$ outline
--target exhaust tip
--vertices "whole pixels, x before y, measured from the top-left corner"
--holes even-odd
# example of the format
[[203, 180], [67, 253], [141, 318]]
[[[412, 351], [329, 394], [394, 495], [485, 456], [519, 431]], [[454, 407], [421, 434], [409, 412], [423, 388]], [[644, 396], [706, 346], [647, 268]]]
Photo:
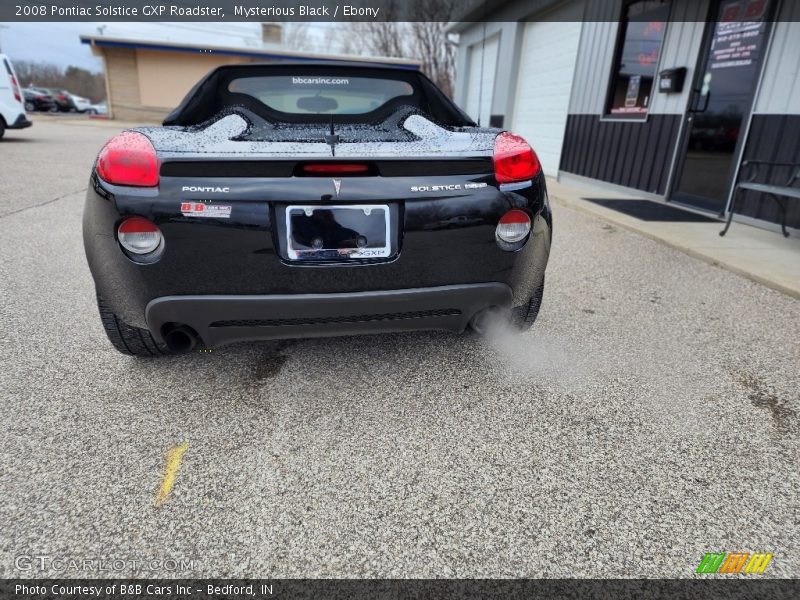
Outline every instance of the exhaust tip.
[[491, 306], [477, 312], [472, 318], [470, 322], [470, 327], [477, 333], [481, 335], [485, 335], [494, 328], [498, 327], [499, 324], [504, 323], [507, 319], [507, 311], [498, 306]]
[[198, 341], [198, 335], [193, 329], [185, 325], [178, 325], [168, 330], [164, 335], [164, 340], [167, 347], [173, 353], [179, 354], [191, 352], [197, 345]]

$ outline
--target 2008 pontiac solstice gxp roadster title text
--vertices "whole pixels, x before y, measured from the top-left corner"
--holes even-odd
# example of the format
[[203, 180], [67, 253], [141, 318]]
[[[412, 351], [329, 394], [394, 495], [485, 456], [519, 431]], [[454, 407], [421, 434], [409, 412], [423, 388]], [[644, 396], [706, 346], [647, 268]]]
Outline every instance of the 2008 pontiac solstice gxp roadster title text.
[[84, 216], [84, 240], [103, 325], [112, 343], [119, 351], [138, 356], [154, 356], [239, 341], [430, 329], [483, 331], [490, 316], [500, 315], [516, 330], [527, 330], [536, 318], [541, 302], [551, 239], [552, 218], [540, 162], [526, 141], [513, 133], [478, 126], [418, 70], [338, 63], [224, 65], [202, 79], [159, 127], [138, 127], [115, 136], [101, 150], [91, 176]]

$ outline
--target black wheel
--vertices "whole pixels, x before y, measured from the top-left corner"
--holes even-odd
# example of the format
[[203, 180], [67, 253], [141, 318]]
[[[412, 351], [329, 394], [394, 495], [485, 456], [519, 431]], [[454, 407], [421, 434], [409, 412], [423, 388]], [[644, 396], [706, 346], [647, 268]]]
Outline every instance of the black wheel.
[[97, 296], [98, 307], [102, 323], [106, 333], [113, 346], [121, 353], [139, 357], [155, 357], [170, 354], [169, 350], [154, 339], [148, 330], [131, 326], [123, 321], [103, 302], [102, 297]]
[[27, 113], [28, 112], [33, 112], [35, 109], [35, 105], [31, 102], [26, 102], [24, 106]]
[[535, 291], [527, 303], [512, 309], [510, 322], [512, 329], [519, 332], [523, 332], [529, 330], [538, 317], [542, 301], [544, 286], [544, 279], [541, 284]]
[[5, 123], [2, 117], [0, 117], [0, 139], [2, 139], [4, 135], [5, 131], [6, 128]]

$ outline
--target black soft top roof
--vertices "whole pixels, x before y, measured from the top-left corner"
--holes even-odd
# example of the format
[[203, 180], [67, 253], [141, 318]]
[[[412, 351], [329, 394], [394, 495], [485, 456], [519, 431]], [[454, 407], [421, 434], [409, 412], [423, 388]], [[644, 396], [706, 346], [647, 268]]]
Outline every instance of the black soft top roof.
[[[474, 126], [475, 122], [459, 108], [427, 77], [417, 70], [403, 65], [371, 65], [359, 62], [303, 61], [288, 61], [272, 63], [252, 63], [220, 66], [211, 71], [193, 87], [182, 101], [163, 121], [164, 126], [187, 126], [200, 124], [211, 119], [216, 115], [234, 106], [243, 106], [268, 118], [275, 115], [263, 115], [265, 107], [255, 99], [228, 91], [228, 84], [235, 78], [262, 75], [296, 74], [301, 75], [318, 75], [325, 72], [342, 76], [370, 76], [404, 80], [412, 83], [417, 91], [417, 108], [444, 124], [454, 126]], [[370, 113], [347, 116], [352, 119], [366, 122], [380, 116]], [[302, 115], [302, 120], [306, 122], [330, 118], [330, 115]]]

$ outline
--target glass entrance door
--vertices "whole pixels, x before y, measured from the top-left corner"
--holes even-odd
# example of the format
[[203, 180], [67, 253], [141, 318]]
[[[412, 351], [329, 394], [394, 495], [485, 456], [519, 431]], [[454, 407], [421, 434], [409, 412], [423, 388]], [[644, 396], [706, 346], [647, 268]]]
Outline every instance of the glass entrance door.
[[741, 133], [750, 112], [768, 37], [768, 10], [771, 0], [716, 0], [716, 21], [708, 24], [698, 69], [685, 118], [684, 135], [682, 141], [682, 159], [678, 161], [678, 169], [671, 199], [703, 209], [720, 213], [724, 211], [731, 187], [741, 143]]

